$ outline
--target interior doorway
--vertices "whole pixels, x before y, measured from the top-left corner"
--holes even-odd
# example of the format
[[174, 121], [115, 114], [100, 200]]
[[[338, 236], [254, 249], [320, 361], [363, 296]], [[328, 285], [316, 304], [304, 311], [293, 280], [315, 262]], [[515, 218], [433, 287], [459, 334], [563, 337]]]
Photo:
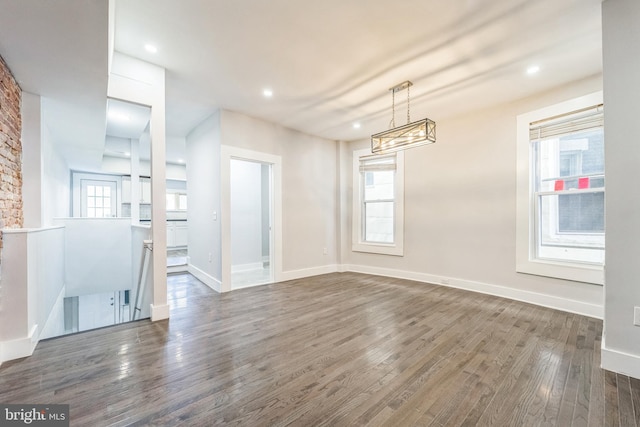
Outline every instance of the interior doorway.
[[230, 220], [231, 254], [231, 288], [236, 289], [274, 282], [273, 263], [273, 188], [272, 164], [256, 161], [232, 158], [230, 162]]

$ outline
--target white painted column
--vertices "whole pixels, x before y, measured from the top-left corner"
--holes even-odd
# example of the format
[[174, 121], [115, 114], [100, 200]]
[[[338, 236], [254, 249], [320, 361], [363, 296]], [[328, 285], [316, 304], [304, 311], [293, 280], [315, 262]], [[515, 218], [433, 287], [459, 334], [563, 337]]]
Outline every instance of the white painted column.
[[605, 0], [603, 4], [603, 51], [606, 193], [605, 311], [602, 347], [602, 368], [640, 378], [640, 326], [634, 324], [634, 307], [640, 307], [640, 205], [640, 194], [636, 189], [640, 175], [638, 167], [640, 163], [640, 145], [637, 141], [637, 116], [640, 109], [640, 58], [637, 54], [640, 49], [640, 2], [636, 0]]
[[163, 320], [169, 317], [169, 307], [167, 303], [166, 230], [166, 153], [165, 130], [165, 70], [160, 67], [120, 53], [115, 51], [113, 58], [112, 71], [109, 78], [108, 96], [114, 98], [146, 105], [151, 107], [150, 133], [151, 141], [151, 189], [152, 203], [153, 277], [153, 302], [151, 306], [151, 321]]
[[169, 318], [169, 307], [167, 303], [167, 263], [166, 200], [166, 153], [165, 130], [165, 98], [164, 71], [162, 69], [161, 82], [157, 82], [156, 102], [152, 105], [150, 126], [151, 142], [151, 191], [152, 207], [151, 205], [153, 252], [153, 274], [154, 288], [153, 303], [151, 307], [151, 317], [152, 321]]

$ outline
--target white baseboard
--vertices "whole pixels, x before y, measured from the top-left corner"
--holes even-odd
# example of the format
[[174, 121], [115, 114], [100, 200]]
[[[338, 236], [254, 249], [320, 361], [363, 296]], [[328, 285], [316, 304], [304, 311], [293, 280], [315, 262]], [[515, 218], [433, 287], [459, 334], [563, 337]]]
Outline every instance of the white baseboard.
[[601, 367], [604, 369], [632, 377], [640, 380], [640, 357], [636, 355], [633, 355], [612, 349], [606, 347], [605, 337], [603, 336], [602, 340], [601, 357]]
[[329, 265], [289, 271], [283, 272], [281, 276], [277, 281], [283, 281], [294, 280], [302, 278], [338, 272], [338, 266], [334, 264], [333, 265]]
[[38, 325], [34, 325], [31, 330], [28, 336], [21, 338], [0, 343], [0, 348], [2, 352], [0, 355], [0, 362], [12, 360], [30, 356], [32, 355], [38, 342]]
[[212, 276], [191, 264], [190, 262], [188, 265], [188, 272], [195, 276], [199, 280], [215, 291], [221, 294], [221, 282]]
[[376, 267], [355, 265], [342, 265], [340, 270], [370, 274], [417, 281], [442, 286], [452, 287], [506, 298], [564, 311], [583, 315], [603, 320], [604, 310], [603, 306], [534, 292], [496, 285], [461, 279], [422, 273]]
[[155, 306], [152, 304], [150, 304], [151, 317], [151, 321], [157, 321], [167, 319], [169, 318], [170, 308], [169, 304], [164, 304], [159, 306]]
[[167, 266], [167, 273], [170, 274], [175, 273], [179, 273], [188, 272], [188, 266], [186, 265], [178, 265], [176, 266]]

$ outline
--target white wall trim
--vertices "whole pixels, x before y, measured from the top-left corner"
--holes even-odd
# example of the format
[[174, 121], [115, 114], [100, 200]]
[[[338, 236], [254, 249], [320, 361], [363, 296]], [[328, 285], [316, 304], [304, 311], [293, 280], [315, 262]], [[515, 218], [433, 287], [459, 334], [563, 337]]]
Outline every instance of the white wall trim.
[[150, 304], [151, 317], [151, 321], [155, 322], [156, 321], [167, 319], [169, 318], [170, 308], [171, 307], [167, 304], [160, 305], [155, 307], [154, 304]]
[[188, 265], [188, 272], [194, 276], [199, 280], [212, 289], [217, 292], [221, 294], [221, 287], [222, 283], [217, 279], [190, 263]]
[[601, 368], [635, 378], [640, 380], [640, 358], [639, 356], [608, 348], [606, 346], [605, 336], [603, 335], [602, 339], [601, 354]]
[[12, 229], [6, 228], [2, 230], [3, 234], [20, 234], [27, 233], [25, 234], [43, 232], [56, 229], [63, 229], [66, 227], [63, 225], [58, 225], [54, 226], [50, 226], [39, 228], [22, 228]]
[[32, 355], [38, 342], [38, 326], [37, 324], [32, 327], [29, 336], [13, 340], [2, 342], [0, 346], [2, 352], [0, 355], [0, 362], [12, 360], [30, 356]]
[[282, 281], [283, 255], [282, 244], [283, 240], [282, 235], [283, 228], [282, 217], [282, 160], [281, 156], [230, 146], [222, 144], [221, 149], [221, 266], [221, 287], [225, 292], [231, 290], [231, 272], [230, 197], [230, 169], [231, 159], [247, 160], [271, 165], [272, 169], [272, 221], [273, 225], [272, 244], [273, 249], [271, 270], [274, 282]]
[[519, 115], [517, 119], [517, 135], [516, 158], [517, 162], [516, 203], [516, 272], [602, 285], [604, 284], [604, 273], [602, 265], [590, 265], [573, 262], [550, 261], [538, 258], [536, 254], [535, 228], [531, 219], [534, 215], [534, 210], [531, 202], [534, 192], [531, 177], [531, 150], [529, 131], [530, 123], [603, 103], [603, 91], [593, 93]]
[[286, 281], [299, 279], [309, 277], [325, 274], [334, 273], [339, 271], [339, 266], [334, 264], [330, 265], [322, 266], [296, 270], [286, 271], [282, 273], [281, 281]]
[[425, 283], [461, 289], [497, 296], [559, 310], [595, 318], [602, 319], [604, 314], [604, 306], [592, 304], [579, 301], [571, 300], [550, 295], [479, 282], [468, 280], [422, 273], [375, 267], [348, 264], [341, 266], [341, 271], [349, 271], [417, 281]]

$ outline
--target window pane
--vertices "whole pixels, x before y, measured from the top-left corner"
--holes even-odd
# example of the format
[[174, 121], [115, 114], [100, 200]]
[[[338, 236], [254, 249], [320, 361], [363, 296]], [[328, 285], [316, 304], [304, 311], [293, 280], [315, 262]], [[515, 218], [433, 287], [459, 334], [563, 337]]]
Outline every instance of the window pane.
[[540, 186], [563, 177], [578, 177], [582, 175], [604, 174], [604, 141], [602, 127], [576, 134], [536, 141], [537, 149], [537, 161], [539, 162], [539, 191], [549, 191], [540, 187]]
[[364, 172], [365, 176], [364, 183], [365, 181], [364, 190], [364, 201], [377, 200], [388, 200], [394, 198], [394, 171], [376, 171], [374, 172]]
[[364, 205], [365, 229], [365, 241], [369, 242], [394, 243], [394, 236], [393, 232], [394, 228], [394, 202], [366, 202]]
[[173, 193], [167, 193], [166, 196], [166, 209], [169, 210], [175, 210], [176, 208], [176, 203], [175, 194]]
[[104, 198], [103, 201], [103, 206], [106, 208], [110, 208], [111, 206], [111, 198]]
[[98, 197], [102, 197], [103, 193], [103, 187], [101, 186], [95, 186], [95, 195]]
[[555, 194], [539, 196], [539, 237], [537, 245], [538, 257], [544, 258], [595, 263], [602, 263], [604, 259], [604, 192], [587, 193], [555, 195]]
[[187, 195], [184, 194], [180, 194], [179, 197], [179, 205], [178, 209], [183, 210], [187, 210]]
[[101, 197], [96, 197], [95, 200], [95, 206], [99, 208], [103, 207], [103, 198]]
[[103, 210], [102, 208], [96, 208], [95, 211], [95, 217], [100, 218], [104, 217]]
[[87, 197], [87, 206], [88, 208], [92, 208], [95, 207], [95, 197]]
[[558, 195], [558, 204], [559, 232], [576, 233], [604, 233], [604, 192], [597, 193], [586, 193], [571, 195]]
[[[534, 162], [536, 173], [535, 187], [537, 192], [557, 194], [536, 194], [536, 238], [537, 257], [555, 260], [600, 263], [604, 262], [604, 140], [602, 127], [576, 133], [537, 141], [533, 141], [535, 153]], [[596, 188], [602, 191], [587, 192]]]
[[106, 197], [110, 197], [110, 192], [111, 188], [108, 186], [104, 186], [103, 189], [103, 196]]
[[87, 188], [87, 195], [90, 196], [94, 196], [95, 194], [95, 186], [91, 185], [88, 185]]
[[95, 212], [95, 208], [87, 208], [87, 217], [94, 217], [96, 216]]

